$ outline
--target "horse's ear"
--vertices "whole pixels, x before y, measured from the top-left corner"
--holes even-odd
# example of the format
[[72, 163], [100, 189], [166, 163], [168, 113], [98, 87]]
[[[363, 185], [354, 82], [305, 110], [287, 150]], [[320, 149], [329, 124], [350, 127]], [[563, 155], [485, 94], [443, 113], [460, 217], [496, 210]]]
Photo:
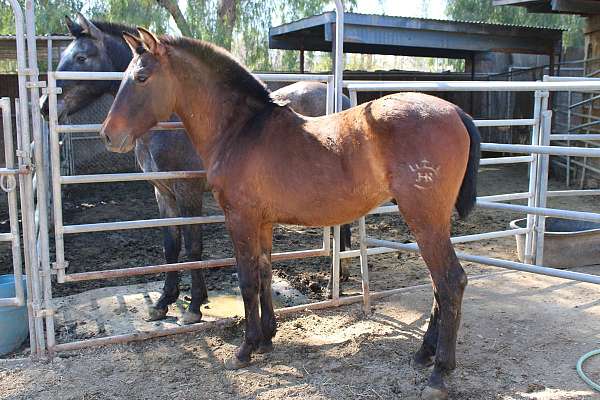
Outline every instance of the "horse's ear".
[[140, 38], [139, 38], [132, 34], [128, 32], [123, 31], [122, 36], [123, 38], [130, 48], [133, 54], [135, 55], [140, 53], [140, 51], [144, 49], [144, 46]]
[[65, 19], [65, 23], [71, 35], [75, 37], [79, 37], [82, 33], [83, 30], [81, 26], [70, 18], [67, 14], [64, 18]]
[[80, 13], [78, 11], [77, 16], [77, 20], [82, 29], [82, 33], [86, 34], [93, 38], [98, 39], [102, 38], [102, 32], [94, 23], [90, 21]]
[[156, 55], [160, 55], [164, 54], [164, 47], [159, 40], [153, 33], [142, 27], [136, 27], [139, 33], [143, 43], [150, 53]]

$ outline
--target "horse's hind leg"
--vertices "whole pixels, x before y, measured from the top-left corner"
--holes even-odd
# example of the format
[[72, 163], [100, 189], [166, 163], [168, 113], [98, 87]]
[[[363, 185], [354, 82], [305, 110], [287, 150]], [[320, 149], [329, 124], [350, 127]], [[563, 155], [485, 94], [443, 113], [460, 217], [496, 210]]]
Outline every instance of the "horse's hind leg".
[[[345, 224], [340, 227], [340, 251], [351, 250], [351, 224]], [[340, 280], [343, 282], [348, 282], [350, 275], [349, 265], [351, 264], [351, 258], [340, 259]]]
[[[351, 248], [351, 224], [345, 224], [340, 226], [340, 252], [347, 251], [345, 250]], [[350, 276], [349, 267], [351, 262], [349, 258], [345, 259], [340, 259], [340, 282], [347, 282]], [[330, 273], [327, 286], [327, 297], [331, 299], [333, 296], [333, 263], [330, 269]], [[341, 291], [341, 285], [340, 287], [340, 293]]]
[[272, 239], [273, 234], [272, 229], [272, 224], [266, 224], [261, 229], [260, 237], [261, 253], [259, 258], [260, 280], [260, 294], [261, 316], [261, 323], [263, 339], [259, 345], [258, 352], [263, 353], [268, 352], [272, 350], [272, 339], [275, 335], [276, 331], [276, 321], [272, 298], [272, 268], [271, 261]]
[[419, 350], [415, 354], [413, 358], [416, 365], [421, 368], [425, 368], [433, 365], [436, 351], [439, 331], [439, 313], [438, 296], [434, 287], [434, 296], [432, 310], [431, 312], [427, 330], [424, 336], [422, 344]]
[[[179, 294], [179, 286], [180, 276], [178, 271], [166, 272], [166, 277], [162, 293], [156, 304], [149, 309], [149, 320], [152, 321], [164, 319], [168, 311], [168, 306], [177, 301]], [[167, 263], [177, 263], [181, 247], [181, 235], [178, 227], [163, 227], [163, 244], [165, 259]]]
[[417, 202], [412, 198], [410, 205], [402, 205], [399, 201], [400, 209], [416, 238], [423, 258], [428, 266], [432, 280], [435, 296], [431, 319], [421, 348], [415, 356], [416, 361], [425, 364], [430, 361], [435, 351], [434, 368], [422, 397], [426, 399], [446, 399], [449, 394], [443, 380], [445, 374], [456, 367], [455, 354], [457, 333], [460, 322], [462, 297], [467, 283], [467, 277], [456, 256], [450, 240], [450, 216], [452, 207], [446, 207], [442, 204], [427, 201]]
[[[201, 307], [208, 299], [208, 294], [203, 271], [199, 269], [193, 269], [191, 272], [191, 302], [188, 308], [184, 313], [182, 321], [185, 324], [190, 324], [200, 322], [202, 318]], [[203, 245], [202, 230], [202, 225], [190, 225], [182, 227], [187, 255], [189, 259], [193, 261], [200, 261], [202, 258]]]

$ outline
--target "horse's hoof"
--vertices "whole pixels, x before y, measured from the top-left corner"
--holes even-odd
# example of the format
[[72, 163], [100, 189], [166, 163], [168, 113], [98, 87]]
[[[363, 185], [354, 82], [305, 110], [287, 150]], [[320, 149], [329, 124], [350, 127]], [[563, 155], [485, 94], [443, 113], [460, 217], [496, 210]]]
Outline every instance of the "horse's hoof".
[[160, 309], [153, 306], [148, 308], [148, 321], [156, 321], [165, 319], [168, 311], [168, 307], [161, 309]]
[[185, 311], [181, 319], [181, 323], [184, 325], [188, 325], [198, 323], [202, 321], [202, 314], [200, 314], [188, 311]]
[[260, 354], [264, 354], [272, 352], [274, 348], [272, 342], [268, 342], [270, 343], [261, 343], [258, 347], [256, 351], [256, 353]]
[[424, 400], [447, 400], [448, 398], [448, 393], [447, 389], [443, 388], [443, 389], [434, 388], [430, 386], [426, 386], [422, 393], [421, 394], [421, 399]]
[[224, 365], [225, 369], [230, 370], [235, 370], [246, 367], [250, 364], [250, 361], [243, 361], [239, 360], [237, 356], [235, 355], [225, 361]]

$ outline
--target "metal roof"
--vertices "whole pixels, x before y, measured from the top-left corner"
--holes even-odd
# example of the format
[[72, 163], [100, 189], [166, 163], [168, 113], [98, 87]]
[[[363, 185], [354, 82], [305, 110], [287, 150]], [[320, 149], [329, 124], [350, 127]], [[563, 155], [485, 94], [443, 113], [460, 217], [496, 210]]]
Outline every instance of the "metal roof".
[[[71, 36], [56, 35], [54, 36], [37, 36], [37, 55], [39, 61], [47, 60], [48, 47], [47, 43], [48, 39], [52, 39], [53, 55], [54, 61], [57, 61], [60, 54], [60, 50], [68, 45], [73, 39]], [[0, 60], [16, 60], [16, 36], [12, 35], [0, 35]]]
[[[443, 20], [348, 13], [345, 16], [344, 51], [352, 53], [381, 54], [450, 58], [467, 58], [478, 52], [497, 52], [535, 54], [559, 54], [562, 43], [562, 29], [475, 22]], [[270, 28], [269, 33], [269, 46], [274, 49], [331, 51], [334, 33], [335, 12], [329, 12]]]
[[593, 15], [600, 14], [600, 1], [596, 0], [493, 0], [493, 6], [503, 6], [507, 5], [512, 6], [519, 6], [526, 7], [528, 12], [535, 13], [559, 13], [583, 15]]

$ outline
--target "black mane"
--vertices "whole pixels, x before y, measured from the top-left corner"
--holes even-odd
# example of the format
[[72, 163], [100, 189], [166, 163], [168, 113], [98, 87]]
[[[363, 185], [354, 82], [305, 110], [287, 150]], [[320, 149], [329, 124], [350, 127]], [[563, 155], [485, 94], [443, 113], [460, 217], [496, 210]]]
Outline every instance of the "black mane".
[[201, 61], [208, 67], [221, 77], [225, 83], [240, 91], [265, 104], [272, 104], [270, 93], [266, 86], [224, 49], [211, 43], [199, 40], [183, 37], [162, 36], [160, 40], [167, 45], [183, 50]]
[[123, 37], [123, 32], [127, 32], [137, 36], [139, 35], [135, 27], [123, 24], [93, 20], [92, 23], [101, 31], [110, 37], [111, 40], [106, 40], [105, 43], [107, 53], [111, 59], [114, 67], [119, 71], [125, 71], [132, 58], [131, 52]]
[[116, 23], [103, 21], [92, 20], [92, 23], [97, 27], [104, 33], [121, 38], [124, 31], [138, 36], [138, 33], [135, 27], [123, 24]]

